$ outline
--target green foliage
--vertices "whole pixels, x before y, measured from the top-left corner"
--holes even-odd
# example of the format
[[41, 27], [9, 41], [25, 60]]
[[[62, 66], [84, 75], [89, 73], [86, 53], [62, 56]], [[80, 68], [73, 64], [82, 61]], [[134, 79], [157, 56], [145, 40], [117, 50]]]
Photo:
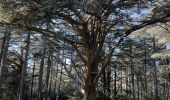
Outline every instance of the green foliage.
[[[143, 100], [154, 100], [155, 96], [152, 94], [149, 94], [145, 95]], [[159, 97], [155, 100], [166, 100], [161, 97], [161, 96], [157, 96]]]
[[59, 92], [59, 96], [58, 99], [61, 100], [69, 100], [69, 97], [62, 92]]
[[[131, 100], [133, 99], [129, 96], [124, 94], [121, 94], [117, 96], [116, 99], [117, 100]], [[113, 100], [115, 100], [114, 98]]]
[[69, 97], [69, 99], [67, 100], [83, 100], [83, 98], [79, 97]]
[[96, 100], [111, 100], [111, 98], [109, 97], [101, 91], [97, 91], [96, 96]]
[[7, 73], [5, 77], [6, 77], [4, 84], [3, 82], [3, 85], [1, 89], [1, 94], [3, 95], [0, 95], [1, 96], [3, 97], [0, 97], [1, 98], [7, 97], [5, 98], [10, 99], [11, 97], [11, 99], [15, 97], [17, 97], [17, 93], [19, 88], [19, 85], [18, 85], [20, 81], [20, 77], [19, 73], [14, 70], [10, 71], [8, 71], [8, 75]]

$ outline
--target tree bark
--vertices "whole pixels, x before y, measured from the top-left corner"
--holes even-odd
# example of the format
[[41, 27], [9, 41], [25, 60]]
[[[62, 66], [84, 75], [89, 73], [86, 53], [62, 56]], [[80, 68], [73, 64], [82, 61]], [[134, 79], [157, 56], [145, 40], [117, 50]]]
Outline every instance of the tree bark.
[[4, 78], [5, 62], [6, 64], [8, 50], [10, 38], [11, 33], [9, 28], [6, 28], [6, 32], [5, 33], [3, 42], [1, 52], [0, 58], [1, 56], [0, 61], [1, 61], [0, 64], [0, 84], [3, 82]]
[[96, 86], [93, 84], [86, 83], [85, 86], [85, 100], [96, 100]]
[[34, 57], [34, 63], [32, 71], [33, 70], [32, 76], [31, 87], [30, 100], [32, 100], [33, 91], [34, 83], [33, 85], [34, 81], [35, 68], [35, 61], [36, 63], [35, 59]]
[[46, 81], [46, 100], [47, 100], [49, 91], [49, 80], [51, 67], [51, 49], [49, 50], [48, 59], [48, 64], [47, 68]]
[[39, 76], [38, 89], [38, 100], [42, 100], [42, 80], [43, 76], [44, 62], [45, 56], [46, 46], [45, 48], [44, 46], [43, 51], [41, 55], [41, 60], [39, 72]]
[[117, 83], [116, 85], [117, 75], [116, 69], [115, 67], [114, 76], [114, 99], [116, 100], [117, 98]]
[[52, 86], [53, 80], [52, 82], [53, 78], [53, 66], [51, 66], [50, 73], [50, 79], [49, 86], [48, 93], [50, 96], [51, 98], [52, 94], [51, 96], [52, 90]]
[[88, 66], [87, 65], [88, 69], [87, 74], [85, 81], [85, 88], [84, 86], [85, 94], [85, 100], [96, 100], [96, 89], [97, 83], [94, 82], [97, 74], [97, 69], [98, 71], [97, 67], [98, 69], [96, 62], [95, 62], [92, 60], [90, 60]]
[[[110, 98], [111, 92], [111, 67], [109, 65], [107, 68], [107, 98]], [[115, 80], [117, 80], [116, 77], [117, 77], [117, 73], [115, 73], [116, 75]], [[115, 69], [116, 69], [116, 68], [115, 67]]]
[[[156, 60], [154, 58], [153, 60], [153, 64], [154, 70], [153, 68], [154, 72], [154, 75], [153, 73], [154, 76], [153, 75], [154, 78], [154, 90], [155, 96], [155, 100], [158, 100], [159, 99], [158, 92], [158, 85], [157, 72]], [[156, 51], [156, 42], [154, 37], [153, 42], [153, 53], [157, 52]]]
[[133, 63], [133, 59], [132, 52], [133, 54], [132, 48], [133, 50], [132, 46], [132, 42], [130, 40], [130, 61], [131, 75], [131, 80], [132, 92], [132, 96], [133, 100], [135, 100], [135, 85], [134, 87], [135, 83], [135, 79], [134, 81], [135, 76]]
[[[4, 34], [2, 43], [0, 56], [0, 62], [1, 62], [2, 58], [5, 46], [6, 42], [6, 40], [8, 32], [6, 31]], [[1, 63], [0, 63], [0, 67], [1, 65]]]
[[53, 87], [54, 91], [53, 89], [54, 97], [56, 100], [56, 95], [57, 97], [56, 92], [57, 84], [58, 72], [58, 64], [57, 62], [56, 71], [55, 80], [54, 89]]
[[144, 52], [144, 84], [145, 82], [144, 90], [147, 95], [147, 74], [146, 76], [147, 70], [147, 51], [146, 42], [144, 40], [144, 47], [145, 45]]
[[129, 89], [129, 85], [128, 72], [128, 66], [126, 66], [125, 69], [125, 73], [126, 79], [125, 80], [126, 88], [125, 86], [126, 94], [127, 96], [128, 94]]
[[[104, 71], [103, 74], [103, 78], [102, 83], [103, 81], [103, 87], [102, 85], [103, 89], [103, 93], [106, 94], [106, 71]], [[103, 99], [106, 99], [106, 97], [105, 95]]]
[[29, 34], [28, 32], [26, 41], [26, 45], [23, 55], [24, 53], [24, 57], [23, 60], [24, 58], [24, 63], [22, 67], [21, 77], [20, 84], [19, 99], [20, 100], [26, 100], [27, 93], [26, 86], [26, 81], [27, 67], [28, 54], [29, 50], [30, 38], [30, 32]]
[[63, 66], [61, 66], [60, 73], [58, 86], [57, 95], [57, 100], [58, 100], [60, 91], [62, 78], [63, 72]]
[[139, 79], [139, 75], [136, 76], [137, 80], [136, 79], [137, 83], [137, 100], [140, 100], [140, 90]]

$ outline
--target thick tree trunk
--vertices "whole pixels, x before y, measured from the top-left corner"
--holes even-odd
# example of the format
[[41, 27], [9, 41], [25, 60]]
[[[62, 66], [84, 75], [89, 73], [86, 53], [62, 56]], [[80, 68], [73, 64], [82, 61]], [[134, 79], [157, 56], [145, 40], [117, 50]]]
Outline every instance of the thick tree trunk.
[[85, 81], [85, 88], [84, 86], [85, 92], [85, 100], [96, 100], [96, 89], [97, 83], [94, 82], [95, 78], [96, 78], [97, 72], [98, 69], [96, 68], [98, 68], [96, 62], [94, 62], [95, 60], [94, 61], [92, 60], [88, 62], [91, 62], [87, 65], [90, 65], [86, 67], [88, 68], [87, 75]]
[[96, 86], [93, 84], [86, 83], [85, 86], [85, 100], [96, 100]]

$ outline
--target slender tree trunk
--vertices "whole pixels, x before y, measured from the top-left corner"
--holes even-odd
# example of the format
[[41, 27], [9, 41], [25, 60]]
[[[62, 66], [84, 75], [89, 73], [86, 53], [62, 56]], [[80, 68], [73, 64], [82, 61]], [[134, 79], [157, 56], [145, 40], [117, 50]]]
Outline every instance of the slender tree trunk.
[[144, 97], [143, 93], [144, 85], [142, 75], [140, 75], [140, 87], [141, 85], [140, 90], [140, 94], [141, 100], [143, 100], [143, 95]]
[[45, 48], [44, 46], [43, 51], [41, 55], [41, 59], [39, 72], [39, 76], [38, 89], [38, 100], [42, 100], [42, 84], [43, 80], [42, 82], [43, 75], [44, 63], [45, 56], [46, 46]]
[[128, 68], [127, 67], [129, 66], [126, 66], [125, 69], [125, 73], [126, 79], [125, 80], [126, 88], [125, 86], [126, 91], [126, 95], [128, 95], [129, 87], [129, 83], [128, 79], [129, 81], [128, 76]]
[[116, 69], [115, 67], [114, 76], [114, 100], [118, 99], [117, 98], [117, 83], [116, 85], [117, 75]]
[[3, 41], [1, 49], [0, 58], [0, 98], [3, 97], [3, 90], [2, 86], [5, 78], [4, 77], [5, 72], [5, 68], [7, 57], [8, 50], [10, 38], [10, 35], [11, 33], [9, 28], [6, 28], [6, 32], [4, 34]]
[[26, 81], [27, 67], [28, 54], [29, 50], [30, 38], [30, 33], [28, 33], [27, 36], [26, 42], [26, 46], [24, 52], [23, 51], [24, 57], [23, 55], [24, 59], [23, 57], [24, 61], [24, 63], [22, 67], [22, 70], [20, 83], [20, 87], [19, 100], [26, 100], [27, 93], [26, 86]]
[[123, 72], [121, 68], [121, 79], [120, 86], [121, 84], [120, 91], [122, 95], [123, 92]]
[[49, 91], [48, 93], [49, 89], [49, 79], [51, 67], [51, 49], [49, 50], [48, 59], [48, 64], [47, 68], [46, 81], [46, 100], [47, 100], [48, 96]]
[[34, 59], [34, 63], [32, 71], [33, 70], [32, 76], [31, 87], [30, 100], [32, 100], [33, 90], [34, 84], [34, 80], [35, 68], [35, 57]]
[[57, 84], [58, 72], [58, 63], [57, 65], [56, 68], [57, 66], [56, 71], [55, 82], [54, 86], [53, 90], [54, 88], [53, 93], [54, 91], [54, 96], [55, 100], [56, 100], [56, 95], [57, 97], [56, 92]]
[[[166, 82], [167, 83], [166, 86], [166, 100], [169, 100], [169, 88], [170, 76], [168, 75]], [[169, 59], [167, 58], [166, 62], [167, 61], [168, 68], [169, 66]]]
[[165, 83], [163, 85], [163, 89], [162, 93], [163, 97], [164, 100], [166, 99], [166, 80], [164, 80]]
[[63, 66], [61, 66], [60, 72], [59, 81], [57, 93], [57, 100], [59, 100], [59, 96], [61, 84], [63, 72]]
[[[109, 65], [107, 68], [107, 98], [110, 98], [111, 92], [111, 84], [110, 86], [111, 80], [111, 67]], [[116, 79], [116, 78], [115, 77], [115, 79]]]
[[52, 91], [52, 87], [53, 79], [53, 66], [51, 66], [50, 74], [50, 78], [49, 87], [48, 93], [50, 96], [51, 98], [52, 94], [51, 96]]
[[132, 78], [131, 80], [132, 82], [131, 86], [132, 84], [132, 96], [133, 100], [135, 100], [135, 84], [134, 77], [135, 79], [134, 74], [134, 70], [132, 66], [131, 74], [132, 72], [132, 77], [131, 75]]
[[139, 79], [139, 75], [137, 75], [137, 100], [141, 99], [140, 98], [140, 90]]
[[130, 40], [130, 61], [131, 75], [131, 81], [132, 85], [131, 83], [132, 89], [132, 96], [133, 100], [135, 100], [135, 86], [134, 88], [135, 83], [134, 79], [135, 77], [134, 70], [133, 61], [132, 56], [133, 58], [132, 53], [132, 44]]
[[[65, 63], [64, 60], [65, 62], [65, 58], [64, 54], [65, 56], [65, 51], [63, 47], [62, 58], [62, 60], [64, 63], [65, 64], [61, 65], [60, 73], [59, 80], [58, 88], [57, 93], [57, 100], [59, 99], [59, 96], [61, 84], [63, 72], [63, 67], [64, 69], [66, 61]], [[65, 44], [65, 41], [64, 42]]]
[[[19, 81], [19, 86], [17, 92], [17, 100], [19, 100], [20, 93], [21, 81], [21, 75], [22, 73], [19, 73], [20, 76], [19, 77], [20, 81], [19, 79], [20, 83]], [[24, 64], [23, 60], [24, 56], [23, 58], [24, 54], [24, 51], [22, 46], [21, 48], [21, 59], [20, 57], [21, 63], [21, 68]], [[22, 72], [22, 68], [19, 70]]]
[[170, 94], [169, 96], [170, 91], [169, 93], [170, 85], [168, 82], [167, 87], [167, 95], [166, 100], [170, 100], [169, 99]]
[[[0, 61], [1, 61], [0, 64], [0, 84], [2, 83], [4, 79], [5, 65], [7, 58], [8, 49], [9, 45], [10, 37], [11, 33], [9, 28], [6, 28], [6, 32], [5, 33], [3, 42], [1, 52], [0, 58], [1, 56]], [[1, 88], [1, 85], [0, 86]]]
[[144, 51], [144, 85], [145, 83], [144, 90], [147, 95], [147, 75], [146, 77], [147, 69], [147, 50], [145, 40], [144, 43], [145, 46]]
[[103, 74], [103, 82], [102, 80], [103, 84], [103, 93], [105, 94], [103, 98], [104, 99], [106, 99], [106, 71], [104, 71]]
[[[4, 35], [1, 48], [0, 59], [0, 63], [2, 59], [2, 58], [4, 51], [5, 46], [6, 44], [6, 40], [8, 32], [6, 31], [4, 34]], [[1, 67], [1, 62], [0, 64]]]
[[[154, 58], [153, 60], [153, 64], [154, 70], [154, 77], [153, 75], [154, 79], [154, 88], [155, 96], [155, 100], [158, 100], [159, 99], [158, 96], [159, 98], [158, 93], [158, 85], [157, 72], [156, 62]], [[156, 49], [156, 43], [154, 42], [156, 42], [154, 37], [153, 42], [153, 53], [155, 53]]]

